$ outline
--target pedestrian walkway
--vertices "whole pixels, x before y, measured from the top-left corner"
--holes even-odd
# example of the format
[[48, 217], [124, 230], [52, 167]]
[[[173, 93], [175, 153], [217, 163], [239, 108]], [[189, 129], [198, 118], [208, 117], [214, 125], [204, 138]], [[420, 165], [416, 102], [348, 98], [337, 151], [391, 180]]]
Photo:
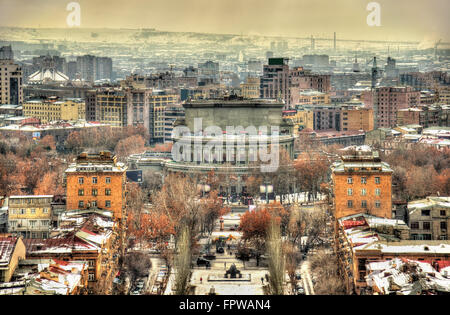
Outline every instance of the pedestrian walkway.
[[315, 295], [313, 283], [312, 283], [310, 270], [309, 265], [309, 260], [308, 262], [307, 260], [303, 262], [301, 266], [301, 274], [302, 278], [303, 286], [305, 290], [306, 295]]

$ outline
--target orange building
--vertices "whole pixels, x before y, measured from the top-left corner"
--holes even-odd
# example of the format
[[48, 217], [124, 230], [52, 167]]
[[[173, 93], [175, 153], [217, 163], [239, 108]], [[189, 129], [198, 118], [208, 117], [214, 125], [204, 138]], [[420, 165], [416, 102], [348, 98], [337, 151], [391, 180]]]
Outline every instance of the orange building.
[[393, 171], [387, 163], [381, 161], [377, 152], [367, 151], [364, 146], [357, 148], [353, 154], [341, 156], [343, 160], [332, 165], [332, 176], [334, 200], [334, 209], [336, 219], [355, 214], [362, 213], [370, 214], [379, 217], [388, 218], [392, 218], [392, 175]]
[[67, 193], [67, 210], [80, 210], [84, 209], [95, 208], [112, 211], [115, 219], [120, 220], [124, 215], [126, 203], [125, 193], [126, 191], [126, 172], [127, 168], [123, 163], [117, 162], [116, 156], [112, 156], [109, 151], [103, 151], [98, 154], [93, 154], [83, 153], [78, 156], [75, 163], [70, 165], [65, 172]]
[[342, 131], [357, 130], [372, 131], [374, 128], [374, 122], [373, 109], [371, 108], [360, 106], [342, 106], [342, 110], [341, 129]]

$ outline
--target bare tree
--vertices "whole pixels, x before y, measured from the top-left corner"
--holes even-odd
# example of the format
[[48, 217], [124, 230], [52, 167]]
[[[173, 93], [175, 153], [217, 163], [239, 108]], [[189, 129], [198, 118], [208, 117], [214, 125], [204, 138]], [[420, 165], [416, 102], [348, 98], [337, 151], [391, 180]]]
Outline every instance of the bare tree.
[[175, 259], [174, 263], [175, 267], [175, 295], [186, 295], [189, 291], [190, 272], [191, 258], [191, 236], [189, 226], [185, 226], [180, 230], [180, 234], [178, 238], [177, 243]]
[[[321, 242], [322, 238], [326, 236], [326, 232], [327, 222], [329, 221], [329, 217], [326, 211], [326, 206], [317, 207], [317, 205], [314, 210], [306, 209], [302, 209], [302, 208], [291, 211], [290, 219], [288, 229], [288, 240], [295, 246], [303, 250], [310, 247], [316, 243]], [[302, 237], [306, 237], [305, 241], [302, 241]]]
[[346, 289], [345, 283], [342, 278], [339, 272], [337, 259], [334, 253], [321, 249], [312, 256], [310, 261], [311, 271], [318, 277], [314, 289], [315, 293], [321, 295], [341, 295], [346, 293]]
[[134, 279], [145, 276], [147, 275], [149, 270], [151, 267], [151, 261], [147, 255], [143, 253], [139, 252], [130, 252], [125, 258], [125, 264], [128, 272], [130, 276]]
[[153, 198], [153, 195], [160, 191], [163, 185], [162, 174], [158, 172], [148, 171], [144, 171], [143, 174], [142, 189], [150, 200]]
[[298, 249], [291, 243], [289, 242], [285, 242], [284, 244], [285, 256], [286, 264], [285, 262], [286, 268], [287, 274], [288, 274], [291, 286], [291, 290], [294, 291], [296, 287], [296, 271], [299, 261], [300, 261]]
[[283, 295], [284, 291], [285, 265], [285, 260], [281, 237], [281, 233], [280, 229], [279, 224], [276, 224], [275, 220], [271, 220], [267, 234], [266, 246], [267, 250], [268, 258], [268, 264], [270, 277], [269, 278], [269, 283], [270, 291], [272, 295]]

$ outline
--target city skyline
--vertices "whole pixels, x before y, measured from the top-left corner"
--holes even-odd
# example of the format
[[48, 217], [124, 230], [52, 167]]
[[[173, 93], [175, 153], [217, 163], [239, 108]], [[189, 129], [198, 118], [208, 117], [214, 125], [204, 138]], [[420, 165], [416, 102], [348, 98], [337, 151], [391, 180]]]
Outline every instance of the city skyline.
[[[177, 0], [144, 2], [139, 0], [127, 1], [127, 11], [123, 10], [122, 2], [117, 0], [107, 2], [103, 0], [91, 1], [78, 0], [81, 10], [81, 28], [154, 28], [171, 32], [189, 32], [297, 37], [314, 35], [316, 37], [331, 37], [335, 31], [340, 39], [356, 38], [378, 40], [403, 40], [418, 41], [424, 46], [433, 46], [434, 42], [440, 39], [445, 42], [450, 40], [450, 23], [446, 17], [446, 13], [450, 8], [450, 3], [444, 0], [420, 1], [379, 1], [381, 26], [368, 26], [366, 19], [371, 12], [366, 8], [370, 1], [348, 0], [333, 2], [302, 0], [281, 0], [276, 2], [248, 0], [244, 1], [231, 0], [219, 1], [194, 0], [188, 1]], [[72, 1], [41, 0], [38, 6], [35, 0], [28, 1], [20, 0], [16, 1], [0, 0], [0, 26], [31, 28], [69, 28], [66, 22], [69, 12], [65, 7]]]

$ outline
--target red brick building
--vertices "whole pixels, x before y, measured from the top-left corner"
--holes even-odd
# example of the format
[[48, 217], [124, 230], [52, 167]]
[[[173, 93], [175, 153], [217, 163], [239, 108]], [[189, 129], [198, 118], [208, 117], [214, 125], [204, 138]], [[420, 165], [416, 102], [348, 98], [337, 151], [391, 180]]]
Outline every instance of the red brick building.
[[115, 219], [120, 220], [124, 215], [126, 203], [126, 172], [127, 168], [123, 163], [117, 162], [117, 158], [108, 151], [104, 151], [97, 154], [82, 153], [78, 156], [75, 163], [71, 164], [65, 172], [66, 179], [67, 203], [67, 210], [78, 210], [93, 208], [102, 209], [112, 211]]
[[361, 95], [362, 100], [366, 106], [373, 107], [375, 123], [375, 128], [391, 128], [397, 126], [397, 114], [398, 110], [413, 107], [420, 106], [420, 92], [410, 87], [379, 87], [371, 91], [363, 92], [362, 97]]
[[384, 218], [392, 218], [392, 175], [393, 171], [387, 163], [381, 161], [377, 152], [359, 150], [343, 156], [341, 161], [332, 165], [332, 176], [334, 200], [334, 210], [336, 219], [355, 214], [364, 213]]

